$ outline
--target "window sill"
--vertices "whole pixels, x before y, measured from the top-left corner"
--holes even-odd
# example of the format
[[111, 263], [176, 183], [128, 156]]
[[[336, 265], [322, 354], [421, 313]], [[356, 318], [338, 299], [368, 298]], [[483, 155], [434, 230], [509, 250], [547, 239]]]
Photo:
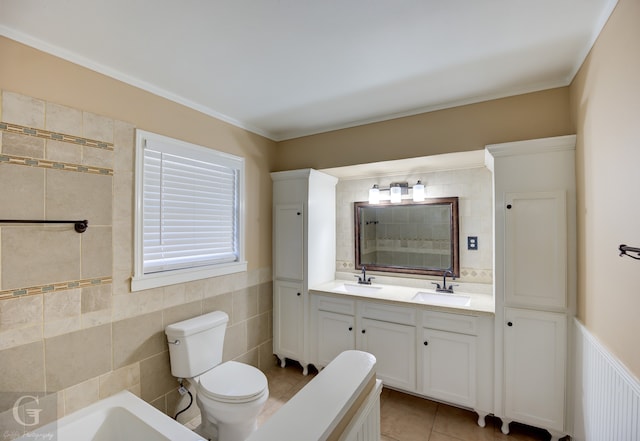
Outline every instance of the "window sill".
[[134, 276], [131, 281], [131, 290], [132, 292], [188, 282], [208, 278], [247, 271], [247, 262], [233, 262], [235, 263], [223, 264], [213, 267], [209, 267], [181, 270], [150, 274], [139, 276]]

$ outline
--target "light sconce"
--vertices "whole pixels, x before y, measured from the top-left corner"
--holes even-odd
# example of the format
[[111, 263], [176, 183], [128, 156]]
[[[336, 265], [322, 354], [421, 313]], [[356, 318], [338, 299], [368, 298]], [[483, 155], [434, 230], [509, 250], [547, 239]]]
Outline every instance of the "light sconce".
[[369, 190], [369, 203], [372, 204], [379, 204], [380, 200], [380, 192], [379, 188], [377, 184], [374, 184], [372, 188], [370, 189]]
[[[412, 189], [412, 198], [414, 202], [420, 202], [425, 200], [425, 186], [419, 179], [414, 186], [410, 187], [407, 182], [392, 182], [389, 187], [381, 188], [375, 183], [372, 188], [369, 189], [369, 204], [379, 204], [382, 199], [388, 200], [392, 203], [401, 203], [403, 195], [409, 195], [409, 189]], [[389, 191], [389, 198], [381, 198], [381, 191]]]
[[413, 201], [415, 202], [419, 202], [424, 201], [425, 197], [425, 188], [424, 183], [423, 185], [419, 179], [416, 184], [413, 187]]
[[402, 189], [400, 185], [394, 185], [390, 187], [390, 199], [391, 203], [400, 203], [402, 198]]

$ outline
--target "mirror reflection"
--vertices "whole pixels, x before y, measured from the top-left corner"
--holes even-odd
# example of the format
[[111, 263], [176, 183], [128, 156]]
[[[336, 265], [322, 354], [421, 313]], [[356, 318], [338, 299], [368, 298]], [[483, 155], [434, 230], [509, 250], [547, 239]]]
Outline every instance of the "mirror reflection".
[[450, 270], [459, 278], [458, 217], [458, 197], [428, 199], [423, 202], [406, 201], [400, 204], [370, 204], [366, 202], [355, 202], [355, 244], [356, 268], [361, 269], [363, 265], [369, 270], [403, 273], [434, 275], [442, 275], [443, 271]]

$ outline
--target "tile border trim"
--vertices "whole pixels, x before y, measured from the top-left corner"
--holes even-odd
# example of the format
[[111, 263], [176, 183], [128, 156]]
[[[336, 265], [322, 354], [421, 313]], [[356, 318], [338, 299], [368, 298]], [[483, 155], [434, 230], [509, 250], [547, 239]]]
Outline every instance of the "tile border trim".
[[93, 166], [89, 165], [82, 165], [44, 159], [39, 159], [14, 155], [4, 154], [0, 153], [0, 164], [3, 163], [11, 164], [58, 170], [95, 174], [110, 176], [114, 174], [113, 169]]
[[49, 292], [54, 292], [80, 288], [111, 284], [113, 279], [110, 275], [103, 277], [84, 279], [62, 282], [41, 285], [28, 287], [4, 290], [0, 290], [0, 301], [20, 297], [35, 295], [45, 294]]
[[39, 129], [6, 122], [0, 122], [0, 131], [17, 134], [59, 141], [90, 147], [112, 151], [114, 150], [114, 144], [112, 143], [87, 138]]

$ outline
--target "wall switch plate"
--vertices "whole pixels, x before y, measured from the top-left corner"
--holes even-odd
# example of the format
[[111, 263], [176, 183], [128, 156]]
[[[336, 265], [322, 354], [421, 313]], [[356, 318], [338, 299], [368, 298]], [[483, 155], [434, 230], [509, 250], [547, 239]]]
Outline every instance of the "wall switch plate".
[[478, 237], [476, 236], [468, 236], [467, 239], [467, 249], [470, 250], [478, 250]]

